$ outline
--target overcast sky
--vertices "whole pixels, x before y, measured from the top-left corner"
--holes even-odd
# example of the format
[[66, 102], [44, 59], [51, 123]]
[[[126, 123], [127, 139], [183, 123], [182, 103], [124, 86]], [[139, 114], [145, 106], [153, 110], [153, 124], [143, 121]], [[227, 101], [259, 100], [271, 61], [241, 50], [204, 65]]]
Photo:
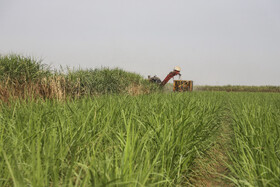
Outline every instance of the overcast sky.
[[44, 59], [44, 63], [53, 65], [53, 67], [66, 66], [86, 68], [104, 67], [117, 67], [144, 75], [158, 75], [162, 80], [176, 65], [181, 67], [182, 79], [193, 80], [194, 84], [205, 85], [280, 85], [280, 0], [97, 0], [0, 0], [0, 54], [17, 53]]

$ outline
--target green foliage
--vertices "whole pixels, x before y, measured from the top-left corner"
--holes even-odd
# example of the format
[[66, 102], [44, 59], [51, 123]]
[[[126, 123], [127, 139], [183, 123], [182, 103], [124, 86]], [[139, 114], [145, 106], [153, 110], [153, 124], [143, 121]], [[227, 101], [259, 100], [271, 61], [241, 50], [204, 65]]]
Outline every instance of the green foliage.
[[104, 68], [100, 68], [102, 69], [90, 69], [84, 70], [68, 71], [67, 75], [65, 77], [67, 81], [73, 83], [71, 84], [75, 84], [79, 83], [81, 87], [84, 91], [85, 92], [89, 94], [97, 94], [120, 93], [124, 93], [126, 92], [128, 87], [130, 86], [137, 85], [149, 85], [148, 81], [143, 79], [143, 77], [137, 74], [124, 71], [124, 70], [116, 68], [114, 69]]
[[228, 85], [224, 86], [195, 86], [195, 90], [198, 91], [219, 91], [236, 92], [280, 92], [280, 86], [245, 86], [231, 85]]
[[214, 92], [193, 92], [191, 93], [154, 94], [136, 96], [118, 95], [106, 95], [95, 97], [84, 97], [80, 99], [63, 101], [49, 100], [38, 100], [32, 101], [14, 100], [7, 104], [2, 103], [0, 110], [0, 186], [125, 186], [180, 186], [189, 185], [188, 178], [193, 175], [194, 165], [196, 158], [202, 156], [217, 140], [217, 133], [227, 117], [231, 130], [231, 142], [228, 153], [227, 167], [231, 173], [226, 177], [239, 186], [277, 186], [280, 182], [280, 125], [280, 98], [279, 94], [265, 93], [236, 93]]
[[229, 167], [233, 175], [230, 179], [238, 185], [243, 186], [278, 186], [280, 183], [280, 107], [280, 94], [261, 94], [263, 93], [253, 94], [248, 93], [244, 94], [240, 93], [238, 94], [232, 94], [230, 98], [230, 104], [231, 116], [233, 121], [232, 123], [233, 139], [229, 154], [230, 160]]
[[0, 186], [10, 186], [15, 185], [24, 186], [165, 186], [186, 185], [196, 157], [204, 152], [211, 146], [220, 123], [223, 111], [223, 95], [207, 93], [182, 93], [178, 94], [158, 94], [142, 95], [135, 97], [122, 95], [118, 96], [109, 95], [92, 98], [84, 98], [73, 101], [59, 102], [52, 100], [31, 102], [15, 101], [8, 106], [3, 105], [0, 117]]
[[4, 82], [9, 81], [9, 83], [13, 83], [13, 84], [17, 83], [21, 84], [25, 83], [39, 80], [50, 75], [51, 73], [49, 69], [46, 65], [42, 64], [41, 61], [30, 57], [25, 57], [20, 55], [12, 54], [12, 55], [0, 56], [0, 81]]

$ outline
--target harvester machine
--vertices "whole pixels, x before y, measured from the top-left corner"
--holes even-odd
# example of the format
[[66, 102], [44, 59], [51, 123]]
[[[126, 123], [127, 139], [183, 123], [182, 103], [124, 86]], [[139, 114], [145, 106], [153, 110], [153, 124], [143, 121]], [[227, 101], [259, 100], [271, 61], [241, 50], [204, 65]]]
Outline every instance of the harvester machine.
[[[173, 78], [173, 91], [176, 92], [181, 92], [192, 91], [193, 89], [193, 81], [189, 80], [181, 80], [181, 73], [180, 75], [181, 68], [177, 66], [175, 67], [174, 67], [173, 71], [168, 74], [162, 82], [157, 76], [152, 77], [148, 76], [149, 81], [155, 83], [156, 83], [163, 87], [164, 86], [166, 85], [171, 78]], [[179, 80], [174, 80], [174, 77], [177, 75], [179, 75]]]

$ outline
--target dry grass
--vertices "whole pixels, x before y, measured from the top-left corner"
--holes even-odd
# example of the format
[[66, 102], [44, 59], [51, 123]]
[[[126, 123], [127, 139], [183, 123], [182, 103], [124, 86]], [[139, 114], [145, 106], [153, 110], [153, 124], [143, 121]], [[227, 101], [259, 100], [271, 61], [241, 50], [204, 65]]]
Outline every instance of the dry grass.
[[128, 94], [134, 96], [144, 94], [148, 94], [153, 92], [153, 90], [149, 89], [151, 88], [143, 85], [133, 84], [131, 84], [131, 85], [127, 87], [126, 92]]
[[[15, 82], [12, 84], [0, 83], [0, 100], [7, 102], [11, 99], [18, 99], [16, 98], [25, 99], [33, 98], [50, 99], [64, 100], [67, 98], [80, 98], [81, 96], [90, 95], [95, 94], [93, 95], [98, 95], [98, 92], [94, 92], [86, 87], [81, 86], [81, 82], [78, 78], [76, 81], [71, 81], [67, 79], [63, 76], [51, 76], [53, 77], [44, 78], [35, 82], [26, 83], [22, 84]], [[126, 87], [126, 89], [121, 92], [129, 95], [133, 95], [148, 94], [154, 92], [156, 88], [151, 87], [150, 85], [138, 84], [131, 84]]]
[[[62, 100], [69, 96], [74, 96], [75, 93], [75, 97], [79, 97], [81, 94], [80, 89], [80, 85], [78, 84], [75, 85], [70, 89], [64, 77], [60, 76], [53, 76], [55, 77], [44, 78], [38, 81], [34, 82], [27, 83], [21, 84], [17, 83], [11, 84], [0, 84], [0, 99], [3, 101], [9, 101], [10, 99], [14, 99], [18, 98], [23, 99], [31, 98], [54, 99]], [[78, 90], [74, 93], [68, 93], [70, 92], [67, 92], [72, 90]]]

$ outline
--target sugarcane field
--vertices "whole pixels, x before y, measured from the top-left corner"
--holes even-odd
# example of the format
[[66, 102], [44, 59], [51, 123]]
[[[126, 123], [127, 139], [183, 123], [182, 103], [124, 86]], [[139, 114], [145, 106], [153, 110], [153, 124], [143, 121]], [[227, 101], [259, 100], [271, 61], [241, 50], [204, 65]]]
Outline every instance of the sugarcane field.
[[108, 0], [100, 1], [52, 0], [46, 1], [26, 0], [1, 0], [0, 5], [0, 187], [280, 187], [280, 1], [274, 0], [230, 0], [226, 1], [216, 0], [209, 1], [205, 0]]
[[277, 186], [280, 181], [279, 158], [280, 148], [279, 139], [280, 97], [279, 92], [274, 92], [276, 87], [269, 92], [219, 91], [192, 91], [186, 88], [180, 91], [173, 88], [169, 91], [164, 90], [162, 82], [156, 83], [139, 75], [119, 69], [94, 69], [71, 71], [67, 73], [55, 73], [46, 68], [41, 62], [30, 58], [17, 55], [1, 56], [0, 66], [1, 70], [1, 96], [0, 133], [1, 153], [0, 158], [1, 172], [0, 186], [151, 186], [197, 186], [214, 185], [233, 186], [237, 185], [268, 186]]

